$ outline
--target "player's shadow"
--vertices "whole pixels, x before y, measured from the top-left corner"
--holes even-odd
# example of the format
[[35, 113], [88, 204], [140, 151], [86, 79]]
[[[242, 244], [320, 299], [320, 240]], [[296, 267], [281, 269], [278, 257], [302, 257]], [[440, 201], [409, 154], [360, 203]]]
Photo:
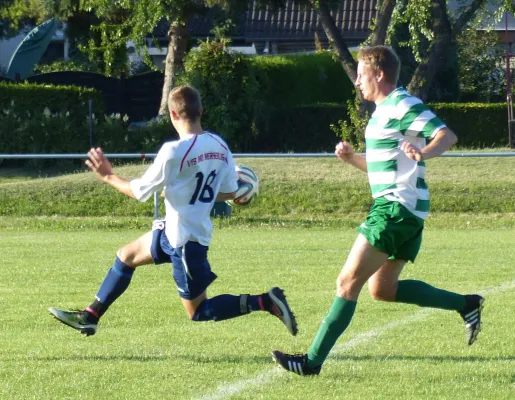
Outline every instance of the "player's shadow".
[[463, 356], [443, 355], [439, 356], [435, 355], [416, 355], [418, 356], [410, 355], [368, 355], [358, 356], [337, 354], [339, 355], [330, 356], [332, 360], [343, 361], [351, 361], [355, 362], [364, 361], [375, 361], [384, 363], [390, 361], [394, 362], [403, 361], [420, 361], [443, 362], [477, 362], [500, 361], [515, 361], [515, 355], [505, 355], [496, 357], [482, 356]]

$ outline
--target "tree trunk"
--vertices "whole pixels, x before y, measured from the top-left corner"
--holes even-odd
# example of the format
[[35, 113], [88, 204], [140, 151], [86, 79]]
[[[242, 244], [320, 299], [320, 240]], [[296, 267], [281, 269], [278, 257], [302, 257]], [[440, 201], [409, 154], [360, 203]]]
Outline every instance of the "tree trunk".
[[186, 52], [188, 40], [188, 31], [186, 23], [182, 24], [174, 23], [171, 27], [168, 33], [169, 39], [168, 49], [165, 63], [164, 80], [162, 95], [159, 111], [159, 115], [164, 115], [168, 114], [168, 96], [175, 84], [175, 77], [179, 71], [183, 69], [184, 63], [184, 57]]
[[482, 7], [486, 0], [473, 0], [471, 4], [463, 12], [456, 20], [453, 27], [453, 31], [454, 35], [459, 34], [476, 14], [479, 8]]
[[431, 13], [432, 17], [432, 29], [434, 34], [434, 38], [429, 47], [427, 54], [417, 68], [408, 86], [408, 91], [422, 100], [426, 101], [428, 96], [429, 90], [433, 82], [433, 80], [441, 65], [445, 65], [445, 58], [451, 46], [453, 36], [450, 22], [447, 15], [446, 0], [433, 0]]
[[[334, 47], [337, 56], [345, 72], [353, 84], [356, 80], [357, 76], [357, 63], [354, 59], [340, 33], [333, 18], [330, 13], [330, 8], [327, 0], [310, 1], [311, 5], [318, 15], [323, 28], [329, 40]], [[372, 44], [377, 45], [384, 44], [386, 36], [387, 29], [390, 23], [394, 7], [395, 9], [396, 0], [383, 0], [378, 11], [375, 29], [376, 34], [372, 33]], [[363, 117], [367, 113], [371, 115], [375, 107], [373, 103], [363, 100], [359, 91], [356, 91], [356, 98], [359, 104], [360, 113]]]
[[310, 1], [311, 5], [318, 15], [324, 31], [332, 45], [334, 46], [336, 54], [342, 66], [350, 80], [354, 83], [356, 79], [357, 75], [356, 71], [357, 67], [357, 63], [354, 59], [336, 26], [334, 19], [331, 15], [327, 0], [323, 1]]
[[425, 58], [418, 66], [408, 86], [408, 91], [426, 102], [428, 94], [434, 78], [440, 70], [446, 66], [446, 59], [452, 48], [456, 35], [459, 34], [476, 14], [479, 8], [484, 4], [486, 0], [474, 0], [456, 20], [452, 27], [448, 17], [446, 0], [434, 0], [432, 6], [432, 29], [434, 33], [434, 38], [430, 45]]
[[397, 0], [383, 0], [379, 6], [375, 24], [375, 28], [370, 37], [370, 45], [374, 46], [377, 45], [384, 45], [389, 25], [392, 17], [393, 11], [396, 5]]

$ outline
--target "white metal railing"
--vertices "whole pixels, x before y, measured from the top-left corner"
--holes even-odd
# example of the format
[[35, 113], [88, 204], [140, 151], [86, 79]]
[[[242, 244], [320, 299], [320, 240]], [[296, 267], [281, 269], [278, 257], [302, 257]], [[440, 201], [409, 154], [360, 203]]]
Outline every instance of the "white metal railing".
[[[233, 153], [233, 158], [324, 158], [335, 157], [334, 153]], [[89, 157], [84, 153], [51, 153], [47, 154], [0, 154], [0, 159], [86, 159]], [[515, 156], [515, 151], [509, 151], [507, 152], [446, 152], [439, 157], [510, 157]], [[155, 158], [158, 153], [106, 153], [105, 156], [109, 158], [128, 159], [148, 159]]]

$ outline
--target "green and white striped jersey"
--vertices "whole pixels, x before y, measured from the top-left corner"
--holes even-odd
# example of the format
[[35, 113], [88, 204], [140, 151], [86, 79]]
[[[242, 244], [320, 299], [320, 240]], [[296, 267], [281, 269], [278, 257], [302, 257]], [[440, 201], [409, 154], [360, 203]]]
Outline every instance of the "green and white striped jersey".
[[409, 159], [400, 148], [402, 141], [408, 141], [419, 148], [423, 148], [426, 144], [426, 139], [430, 139], [446, 125], [417, 98], [411, 95], [403, 88], [397, 88], [382, 102], [377, 106], [368, 123], [365, 134], [367, 171], [373, 198], [384, 196], [390, 200], [399, 202], [419, 218], [425, 219], [428, 214], [430, 204], [428, 187], [425, 181], [425, 163]]

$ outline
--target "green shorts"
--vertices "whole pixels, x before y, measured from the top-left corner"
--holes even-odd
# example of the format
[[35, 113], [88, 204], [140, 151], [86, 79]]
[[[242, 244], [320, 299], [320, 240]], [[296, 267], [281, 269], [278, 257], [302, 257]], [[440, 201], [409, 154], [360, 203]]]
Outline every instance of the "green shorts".
[[414, 215], [406, 208], [398, 202], [391, 201], [383, 197], [378, 197], [374, 202], [364, 223], [360, 225], [357, 229], [368, 241], [372, 246], [385, 253], [389, 256], [389, 259], [399, 259], [414, 262], [415, 259], [420, 249], [422, 238], [422, 233], [424, 226], [424, 220]]

